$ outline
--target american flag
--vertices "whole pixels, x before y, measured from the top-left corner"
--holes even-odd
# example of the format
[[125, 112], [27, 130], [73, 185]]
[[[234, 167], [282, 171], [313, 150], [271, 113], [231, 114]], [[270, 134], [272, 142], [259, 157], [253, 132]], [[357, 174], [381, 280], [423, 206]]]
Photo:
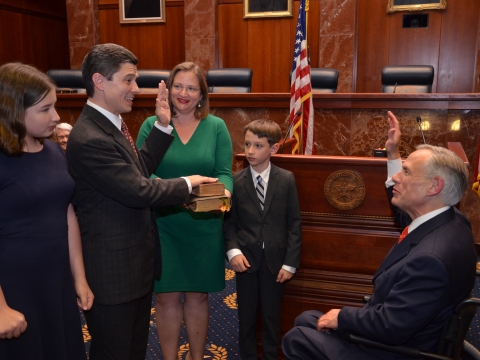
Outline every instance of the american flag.
[[[302, 109], [302, 116], [296, 119], [296, 122], [293, 127], [291, 136], [295, 137], [297, 141], [297, 145], [293, 148], [292, 153], [297, 154], [301, 154], [302, 148], [305, 155], [311, 155], [314, 153], [313, 144], [313, 127], [314, 123], [313, 116], [314, 114], [312, 96], [310, 70], [307, 41], [307, 15], [309, 0], [300, 0], [299, 11], [294, 48], [291, 82], [290, 119], [290, 123], [295, 120], [295, 114]], [[300, 146], [300, 138], [302, 142], [302, 146]]]

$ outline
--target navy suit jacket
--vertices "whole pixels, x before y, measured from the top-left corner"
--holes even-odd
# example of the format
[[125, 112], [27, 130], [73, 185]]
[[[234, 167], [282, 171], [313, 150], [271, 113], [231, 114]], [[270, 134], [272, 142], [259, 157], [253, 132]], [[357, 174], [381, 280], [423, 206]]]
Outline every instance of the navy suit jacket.
[[283, 264], [298, 268], [300, 261], [301, 239], [301, 216], [295, 179], [293, 173], [271, 164], [269, 179], [263, 212], [256, 192], [251, 171], [249, 166], [234, 175], [234, 189], [231, 212], [226, 216], [224, 227], [225, 247], [226, 251], [233, 249], [240, 249], [250, 264], [249, 273], [257, 271], [260, 265], [262, 254], [262, 247], [263, 241], [267, 264], [271, 273], [275, 274], [279, 272]]
[[152, 290], [154, 272], [159, 275], [161, 267], [161, 255], [157, 228], [151, 207], [187, 203], [189, 199], [188, 186], [184, 179], [153, 180], [148, 178], [158, 166], [174, 137], [154, 128], [136, 156], [132, 146], [119, 130], [103, 114], [86, 104], [70, 135], [66, 154], [70, 173], [76, 183], [75, 198], [82, 241], [84, 261], [87, 280], [95, 296], [95, 302], [106, 305], [115, 305], [139, 299]]
[[[405, 345], [419, 348], [426, 351], [435, 351], [443, 327], [456, 305], [469, 296], [475, 282], [475, 269], [477, 257], [469, 221], [453, 206], [413, 230], [400, 244], [395, 244], [373, 277], [374, 292], [367, 304], [361, 308], [344, 307], [338, 315], [338, 331], [342, 336], [350, 333], [383, 343], [393, 345]], [[400, 359], [406, 357], [373, 349], [365, 348], [368, 352], [382, 359]], [[403, 226], [408, 225], [412, 220], [402, 211], [394, 207], [395, 218]], [[392, 196], [390, 187], [389, 192], [390, 200]]]

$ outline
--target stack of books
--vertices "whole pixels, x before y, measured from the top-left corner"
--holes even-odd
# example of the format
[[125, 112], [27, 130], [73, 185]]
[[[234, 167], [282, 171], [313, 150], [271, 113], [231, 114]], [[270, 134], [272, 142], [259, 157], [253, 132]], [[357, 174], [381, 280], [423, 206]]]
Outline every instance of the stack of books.
[[225, 187], [223, 183], [218, 182], [214, 183], [202, 184], [192, 190], [192, 195], [190, 200], [189, 207], [192, 211], [197, 212], [222, 211], [222, 212], [229, 211], [231, 206], [231, 199], [225, 195]]

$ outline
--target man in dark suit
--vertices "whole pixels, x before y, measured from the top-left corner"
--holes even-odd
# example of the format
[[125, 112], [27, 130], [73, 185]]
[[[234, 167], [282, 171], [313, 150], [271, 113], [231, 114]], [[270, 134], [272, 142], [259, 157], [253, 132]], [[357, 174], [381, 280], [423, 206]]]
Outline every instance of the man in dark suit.
[[[260, 300], [263, 324], [262, 337], [263, 360], [276, 360], [280, 342], [280, 325], [281, 305], [285, 282], [291, 279], [299, 265], [301, 245], [301, 217], [295, 180], [293, 174], [270, 163], [270, 156], [277, 152], [281, 135], [280, 127], [271, 120], [257, 120], [248, 124], [244, 129], [245, 139], [245, 153], [250, 166], [235, 174], [232, 208], [225, 221], [225, 246], [230, 264], [236, 272], [237, 298], [239, 322], [239, 337], [240, 355], [243, 360], [257, 360], [256, 324], [258, 304]], [[257, 195], [259, 181], [261, 186], [261, 199]]]
[[367, 304], [361, 308], [345, 307], [341, 309], [333, 309], [325, 314], [315, 311], [308, 311], [297, 317], [294, 328], [284, 336], [283, 349], [287, 359], [316, 360], [331, 359], [354, 360], [393, 359], [411, 359], [404, 356], [352, 344], [345, 339], [349, 333], [390, 345], [404, 345], [419, 348], [426, 351], [435, 351], [443, 326], [457, 305], [469, 295], [474, 285], [476, 257], [473, 237], [469, 222], [454, 206], [461, 200], [468, 183], [468, 172], [465, 165], [459, 157], [445, 148], [422, 145], [402, 163], [399, 152], [400, 132], [399, 123], [392, 113], [388, 111], [389, 131], [386, 146], [388, 157], [388, 178], [386, 183], [397, 223], [403, 227], [408, 225], [373, 277], [374, 291]]
[[151, 207], [188, 203], [190, 188], [215, 179], [196, 176], [165, 180], [149, 179], [150, 174], [155, 170], [172, 141], [167, 90], [164, 83], [159, 84], [159, 92], [156, 101], [156, 114], [158, 119], [152, 132], [141, 149], [136, 148], [124, 124], [120, 114], [131, 111], [134, 97], [140, 91], [136, 84], [138, 59], [128, 50], [116, 44], [95, 45], [83, 60], [82, 71], [87, 91], [88, 100], [70, 135], [66, 154], [70, 172], [76, 183], [75, 199], [82, 238], [86, 275], [95, 297], [93, 308], [85, 314], [92, 340], [90, 350], [90, 360], [99, 360], [145, 359], [148, 336], [152, 287], [154, 275], [159, 276], [161, 267], [161, 256], [157, 228]]

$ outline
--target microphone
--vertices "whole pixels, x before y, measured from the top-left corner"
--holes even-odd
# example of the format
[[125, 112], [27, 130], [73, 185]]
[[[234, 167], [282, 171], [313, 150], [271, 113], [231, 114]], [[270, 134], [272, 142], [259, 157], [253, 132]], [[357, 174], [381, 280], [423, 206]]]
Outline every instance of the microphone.
[[393, 91], [393, 93], [395, 93], [397, 85], [397, 83], [396, 81]]
[[284, 139], [282, 145], [280, 149], [280, 153], [282, 153], [283, 149], [283, 147], [288, 136], [296, 120], [297, 119], [302, 115], [302, 111], [300, 109], [294, 116], [294, 117], [291, 122], [289, 126]]
[[417, 115], [416, 120], [418, 122], [420, 131], [421, 131], [422, 136], [424, 144], [426, 144], [426, 143], [423, 130], [421, 125], [422, 121], [421, 117]]

